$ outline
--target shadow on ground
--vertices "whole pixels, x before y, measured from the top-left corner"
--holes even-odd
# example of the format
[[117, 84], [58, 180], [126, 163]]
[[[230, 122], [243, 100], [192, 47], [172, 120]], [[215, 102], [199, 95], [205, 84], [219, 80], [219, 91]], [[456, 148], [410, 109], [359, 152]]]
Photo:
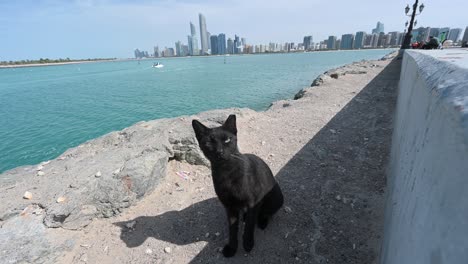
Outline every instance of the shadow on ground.
[[[195, 204], [180, 211], [172, 211], [156, 216], [136, 218], [137, 223], [135, 229], [131, 232], [126, 231], [124, 226], [128, 222], [115, 223], [122, 227], [121, 239], [130, 247], [137, 247], [150, 237], [180, 245], [186, 245], [200, 241], [206, 241], [207, 245], [190, 263], [282, 263], [376, 263], [382, 229], [386, 163], [389, 157], [393, 120], [401, 60], [394, 60], [359, 93], [297, 153], [280, 171], [276, 176], [283, 190], [285, 197], [285, 208], [278, 213], [265, 231], [257, 229], [255, 249], [246, 256], [241, 245], [235, 258], [225, 260], [218, 251], [225, 243], [227, 239], [226, 221], [224, 211], [217, 199], [213, 198]], [[219, 237], [213, 234], [220, 232]]]

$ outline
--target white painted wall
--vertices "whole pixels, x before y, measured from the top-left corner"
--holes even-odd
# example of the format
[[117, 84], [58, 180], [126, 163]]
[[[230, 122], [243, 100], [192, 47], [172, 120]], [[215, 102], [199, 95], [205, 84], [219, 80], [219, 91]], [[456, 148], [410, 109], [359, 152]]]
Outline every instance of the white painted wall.
[[468, 49], [452, 49], [440, 51], [406, 51], [403, 58], [395, 123], [388, 183], [384, 238], [381, 254], [380, 264], [468, 264]]

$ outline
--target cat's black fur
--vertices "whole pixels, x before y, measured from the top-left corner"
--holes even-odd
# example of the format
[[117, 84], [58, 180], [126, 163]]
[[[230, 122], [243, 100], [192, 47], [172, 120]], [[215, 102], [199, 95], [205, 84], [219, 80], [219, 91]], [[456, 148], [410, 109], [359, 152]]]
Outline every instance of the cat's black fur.
[[237, 139], [236, 116], [231, 114], [221, 127], [208, 128], [195, 119], [191, 122], [201, 149], [211, 163], [212, 175], [215, 191], [227, 212], [229, 228], [229, 243], [223, 248], [223, 256], [232, 257], [236, 252], [238, 244], [238, 230], [240, 213], [243, 214], [245, 224], [243, 238], [243, 247], [249, 253], [254, 245], [254, 233], [256, 224], [262, 229], [266, 228], [268, 221], [279, 209], [283, 203], [283, 196], [279, 186], [267, 164], [260, 158], [252, 154], [240, 154], [237, 145]]

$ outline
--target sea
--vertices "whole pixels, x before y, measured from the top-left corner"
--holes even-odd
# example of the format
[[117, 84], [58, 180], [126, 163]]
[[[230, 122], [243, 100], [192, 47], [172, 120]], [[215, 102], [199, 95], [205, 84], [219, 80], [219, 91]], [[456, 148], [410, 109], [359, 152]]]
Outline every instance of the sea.
[[[368, 50], [246, 55], [169, 58], [134, 60], [125, 60], [49, 66], [0, 69], [0, 173], [19, 166], [37, 163], [57, 157], [67, 149], [110, 132], [122, 129], [140, 121], [194, 114], [205, 110], [235, 107], [247, 107], [259, 111], [267, 109], [272, 101], [291, 98], [301, 89], [310, 85], [317, 76], [325, 71], [338, 66], [361, 60], [377, 59], [393, 51], [388, 48], [378, 50]], [[152, 68], [155, 62], [163, 63], [164, 68]]]

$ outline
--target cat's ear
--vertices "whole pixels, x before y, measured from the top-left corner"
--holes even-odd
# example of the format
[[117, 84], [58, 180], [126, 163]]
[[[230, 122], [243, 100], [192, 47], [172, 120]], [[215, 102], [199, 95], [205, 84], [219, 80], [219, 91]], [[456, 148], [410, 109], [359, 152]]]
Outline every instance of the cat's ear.
[[236, 120], [236, 116], [234, 115], [230, 115], [225, 122], [222, 127], [226, 130], [234, 134], [235, 135], [237, 135]]
[[209, 130], [209, 128], [204, 125], [200, 122], [196, 120], [192, 120], [192, 126], [195, 132], [196, 137], [199, 142], [203, 136], [206, 135]]

